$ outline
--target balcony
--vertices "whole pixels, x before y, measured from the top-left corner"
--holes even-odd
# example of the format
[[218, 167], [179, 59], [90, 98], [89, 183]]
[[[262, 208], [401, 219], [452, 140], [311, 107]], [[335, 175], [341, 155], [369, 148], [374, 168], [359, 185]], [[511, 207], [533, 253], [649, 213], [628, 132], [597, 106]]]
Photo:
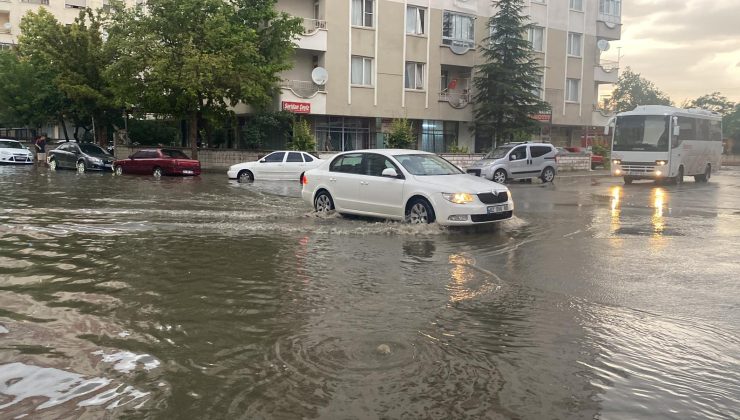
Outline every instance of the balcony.
[[461, 90], [457, 91], [446, 89], [443, 91], [438, 93], [438, 101], [443, 102], [448, 102], [453, 108], [457, 109], [461, 109], [467, 106], [472, 103], [473, 99], [473, 95], [467, 90]]
[[49, 5], [49, 0], [21, 0], [21, 3], [33, 4], [44, 5]]
[[618, 80], [618, 62], [614, 61], [602, 60], [599, 65], [594, 66], [594, 79], [595, 83], [600, 84], [616, 84]]
[[327, 47], [328, 33], [326, 27], [326, 21], [318, 19], [313, 19], [303, 18], [303, 33], [298, 38], [296, 42], [297, 48], [301, 49], [327, 52]]
[[325, 86], [318, 85], [310, 81], [287, 80], [283, 82], [279, 99], [280, 103], [280, 109], [296, 113], [313, 114], [326, 114], [326, 93]]

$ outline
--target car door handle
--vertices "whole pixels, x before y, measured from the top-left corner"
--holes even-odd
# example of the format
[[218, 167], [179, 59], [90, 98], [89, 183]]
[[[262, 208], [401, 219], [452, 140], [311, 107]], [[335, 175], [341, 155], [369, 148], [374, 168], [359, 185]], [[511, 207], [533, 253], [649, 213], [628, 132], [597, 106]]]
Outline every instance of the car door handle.
[[336, 182], [336, 178], [329, 178], [329, 181], [332, 182]]
[[360, 181], [360, 185], [369, 185], [368, 182], [362, 181]]

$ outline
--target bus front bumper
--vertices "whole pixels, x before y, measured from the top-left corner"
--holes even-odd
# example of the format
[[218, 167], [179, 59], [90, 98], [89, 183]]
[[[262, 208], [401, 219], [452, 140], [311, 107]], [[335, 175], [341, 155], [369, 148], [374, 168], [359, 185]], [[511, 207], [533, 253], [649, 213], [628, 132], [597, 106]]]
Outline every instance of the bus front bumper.
[[667, 166], [645, 165], [616, 165], [612, 164], [612, 175], [615, 176], [629, 177], [635, 179], [662, 179], [668, 177], [669, 173], [669, 169]]

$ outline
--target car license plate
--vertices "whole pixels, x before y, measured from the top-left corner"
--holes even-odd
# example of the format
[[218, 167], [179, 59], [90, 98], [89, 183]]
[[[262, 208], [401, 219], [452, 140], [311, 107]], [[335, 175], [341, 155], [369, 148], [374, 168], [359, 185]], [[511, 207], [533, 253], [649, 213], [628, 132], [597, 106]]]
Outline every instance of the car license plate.
[[508, 204], [504, 204], [502, 205], [488, 206], [487, 209], [488, 214], [496, 213], [500, 213], [508, 210]]
[[183, 174], [187, 174], [189, 175], [194, 174], [194, 171], [190, 170], [183, 170], [182, 172]]

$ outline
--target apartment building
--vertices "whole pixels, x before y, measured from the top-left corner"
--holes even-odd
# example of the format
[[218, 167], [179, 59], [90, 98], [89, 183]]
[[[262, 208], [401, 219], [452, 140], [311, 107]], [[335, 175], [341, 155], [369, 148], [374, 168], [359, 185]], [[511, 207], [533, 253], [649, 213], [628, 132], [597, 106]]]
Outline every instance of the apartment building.
[[[304, 34], [298, 39], [293, 69], [283, 74], [285, 81], [275, 107], [306, 115], [314, 128], [321, 150], [345, 150], [383, 146], [383, 136], [393, 118], [405, 117], [412, 121], [418, 134], [418, 148], [441, 153], [454, 144], [478, 151], [491, 146], [488, 139], [476, 138], [470, 128], [473, 120], [473, 68], [483, 60], [477, 46], [489, 33], [488, 20], [496, 11], [495, 3], [488, 0], [278, 0], [278, 8], [292, 15], [304, 18]], [[527, 0], [524, 9], [535, 26], [527, 35], [543, 67], [542, 88], [537, 92], [552, 106], [552, 115], [540, 115], [542, 137], [559, 144], [576, 144], [584, 132], [604, 124], [608, 116], [598, 110], [598, 86], [617, 82], [616, 65], [600, 60], [610, 41], [619, 40], [621, 32], [621, 0]]]

